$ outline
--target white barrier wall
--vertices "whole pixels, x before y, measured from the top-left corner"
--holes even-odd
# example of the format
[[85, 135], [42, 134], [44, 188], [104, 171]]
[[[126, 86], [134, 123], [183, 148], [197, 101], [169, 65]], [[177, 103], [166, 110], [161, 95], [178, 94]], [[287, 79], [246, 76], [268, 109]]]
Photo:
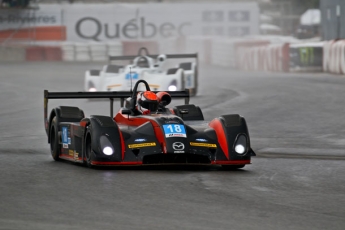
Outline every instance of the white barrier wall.
[[119, 56], [123, 55], [123, 50], [122, 43], [120, 42], [97, 43], [93, 42], [89, 43], [81, 43], [65, 42], [60, 45], [62, 52], [62, 61], [99, 61], [107, 62], [109, 56]]

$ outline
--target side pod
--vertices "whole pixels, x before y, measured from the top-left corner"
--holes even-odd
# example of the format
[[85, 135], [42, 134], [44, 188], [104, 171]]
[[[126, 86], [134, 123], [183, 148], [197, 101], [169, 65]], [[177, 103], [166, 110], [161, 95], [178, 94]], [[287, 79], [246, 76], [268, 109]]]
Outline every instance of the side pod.
[[50, 114], [48, 122], [46, 123], [46, 127], [45, 127], [48, 137], [48, 143], [50, 143], [50, 138], [49, 134], [50, 134], [51, 123], [54, 117], [56, 117], [57, 123], [58, 124], [62, 122], [67, 122], [65, 121], [72, 122], [78, 122], [82, 120], [85, 116], [83, 110], [79, 109], [78, 107], [64, 106], [60, 106], [53, 109], [52, 110]]
[[[231, 114], [227, 115], [223, 115], [218, 118], [212, 120], [209, 125], [216, 131], [219, 144], [227, 160], [250, 160], [252, 153], [256, 154], [252, 150], [250, 146], [250, 139], [248, 130], [246, 122], [244, 118], [237, 114]], [[244, 153], [240, 154], [235, 151], [235, 144], [239, 137], [240, 136], [244, 136], [246, 139], [246, 145]], [[220, 155], [216, 157], [221, 160], [224, 156]]]
[[[91, 140], [91, 145], [93, 153], [92, 160], [100, 161], [104, 160], [109, 161], [122, 161], [124, 152], [124, 146], [119, 128], [115, 121], [109, 116], [104, 116], [94, 115], [89, 118], [82, 119], [81, 124], [86, 127], [85, 134], [83, 140], [83, 154], [86, 141]], [[110, 147], [114, 150], [112, 155], [105, 155], [102, 150], [106, 147]]]

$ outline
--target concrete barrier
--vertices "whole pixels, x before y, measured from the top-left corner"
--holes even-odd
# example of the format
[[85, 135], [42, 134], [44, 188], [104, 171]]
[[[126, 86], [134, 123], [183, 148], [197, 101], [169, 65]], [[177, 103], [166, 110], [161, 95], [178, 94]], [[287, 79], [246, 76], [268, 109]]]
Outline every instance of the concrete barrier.
[[62, 59], [62, 52], [61, 47], [56, 47], [46, 46], [48, 47], [43, 47], [44, 56], [44, 60], [49, 61], [61, 61]]
[[71, 42], [64, 42], [59, 46], [61, 46], [62, 54], [62, 60], [65, 61], [74, 61], [75, 59], [75, 44]]
[[[281, 44], [268, 44], [264, 41], [257, 41], [253, 47], [253, 42], [249, 43], [249, 44], [241, 42], [240, 44], [236, 44], [237, 48], [237, 53], [239, 60], [237, 63], [237, 68], [243, 70], [266, 71], [287, 72], [289, 69], [289, 43]], [[247, 47], [244, 46], [247, 44]]]
[[254, 70], [256, 69], [255, 64], [256, 58], [252, 56], [253, 53], [257, 53], [257, 55], [261, 54], [264, 50], [259, 49], [260, 47], [269, 45], [270, 43], [269, 41], [263, 40], [259, 40], [253, 41], [255, 40], [250, 40], [248, 41], [236, 42], [234, 47], [235, 49], [236, 63], [235, 65], [237, 69], [250, 70]]
[[36, 46], [29, 46], [31, 47], [26, 47], [26, 61], [43, 61], [45, 60], [44, 56], [44, 47]]
[[159, 51], [159, 47], [157, 42], [155, 41], [122, 41], [123, 56], [124, 55], [137, 55], [140, 48], [145, 47], [151, 55], [152, 54], [157, 54]]
[[88, 43], [75, 43], [75, 61], [91, 61], [91, 58], [90, 47]]
[[107, 48], [107, 55], [110, 56], [119, 56], [123, 54], [123, 47], [121, 42], [108, 42], [107, 44], [106, 42]]
[[108, 59], [108, 48], [106, 43], [96, 42], [92, 43], [89, 43], [88, 45], [89, 49], [90, 57], [92, 61], [107, 61]]
[[0, 61], [3, 62], [8, 62], [6, 61], [14, 62], [18, 62], [25, 61], [26, 52], [25, 47], [19, 46], [0, 46]]

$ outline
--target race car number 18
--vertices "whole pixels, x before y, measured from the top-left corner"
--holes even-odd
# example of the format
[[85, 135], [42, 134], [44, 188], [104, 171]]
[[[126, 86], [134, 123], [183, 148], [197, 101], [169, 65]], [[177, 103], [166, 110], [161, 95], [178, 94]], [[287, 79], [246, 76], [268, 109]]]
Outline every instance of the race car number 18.
[[186, 133], [184, 125], [178, 124], [173, 124], [175, 125], [170, 124], [168, 125], [163, 125], [163, 127], [165, 134], [166, 137], [186, 137]]

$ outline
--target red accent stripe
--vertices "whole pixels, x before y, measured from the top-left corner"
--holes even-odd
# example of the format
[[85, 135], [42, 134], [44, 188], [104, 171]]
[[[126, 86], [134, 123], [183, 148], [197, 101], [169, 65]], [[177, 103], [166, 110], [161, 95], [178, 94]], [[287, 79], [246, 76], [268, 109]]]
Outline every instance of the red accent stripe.
[[60, 158], [63, 158], [74, 159], [74, 157], [67, 154], [60, 154]]
[[122, 153], [121, 152], [122, 156], [122, 161], [124, 159], [125, 153], [125, 146], [123, 136], [121, 130], [119, 130], [121, 143]]
[[228, 145], [226, 137], [221, 121], [217, 118], [215, 119], [213, 119], [209, 124], [209, 126], [215, 130], [217, 137], [219, 143], [222, 150], [227, 158], [228, 160], [229, 158]]
[[85, 127], [87, 126], [87, 122], [85, 121], [80, 121], [80, 126]]
[[166, 144], [164, 135], [162, 131], [160, 126], [155, 122], [150, 121], [152, 122], [150, 123], [153, 125], [155, 134], [158, 141], [161, 145], [163, 153], [165, 153], [166, 155], [167, 151]]
[[142, 165], [142, 162], [106, 162], [92, 161], [91, 164], [94, 165]]
[[154, 117], [148, 116], [142, 116], [138, 117], [125, 115], [121, 113], [121, 109], [116, 115], [114, 118], [114, 119], [117, 124], [124, 125], [135, 126], [137, 127], [147, 122], [150, 122], [152, 125], [154, 129], [155, 135], [159, 143], [161, 144], [163, 153], [167, 153], [166, 148], [165, 138], [161, 128], [153, 118]]
[[251, 163], [250, 160], [237, 160], [233, 161], [212, 161], [211, 164], [222, 165], [236, 165], [249, 164]]

